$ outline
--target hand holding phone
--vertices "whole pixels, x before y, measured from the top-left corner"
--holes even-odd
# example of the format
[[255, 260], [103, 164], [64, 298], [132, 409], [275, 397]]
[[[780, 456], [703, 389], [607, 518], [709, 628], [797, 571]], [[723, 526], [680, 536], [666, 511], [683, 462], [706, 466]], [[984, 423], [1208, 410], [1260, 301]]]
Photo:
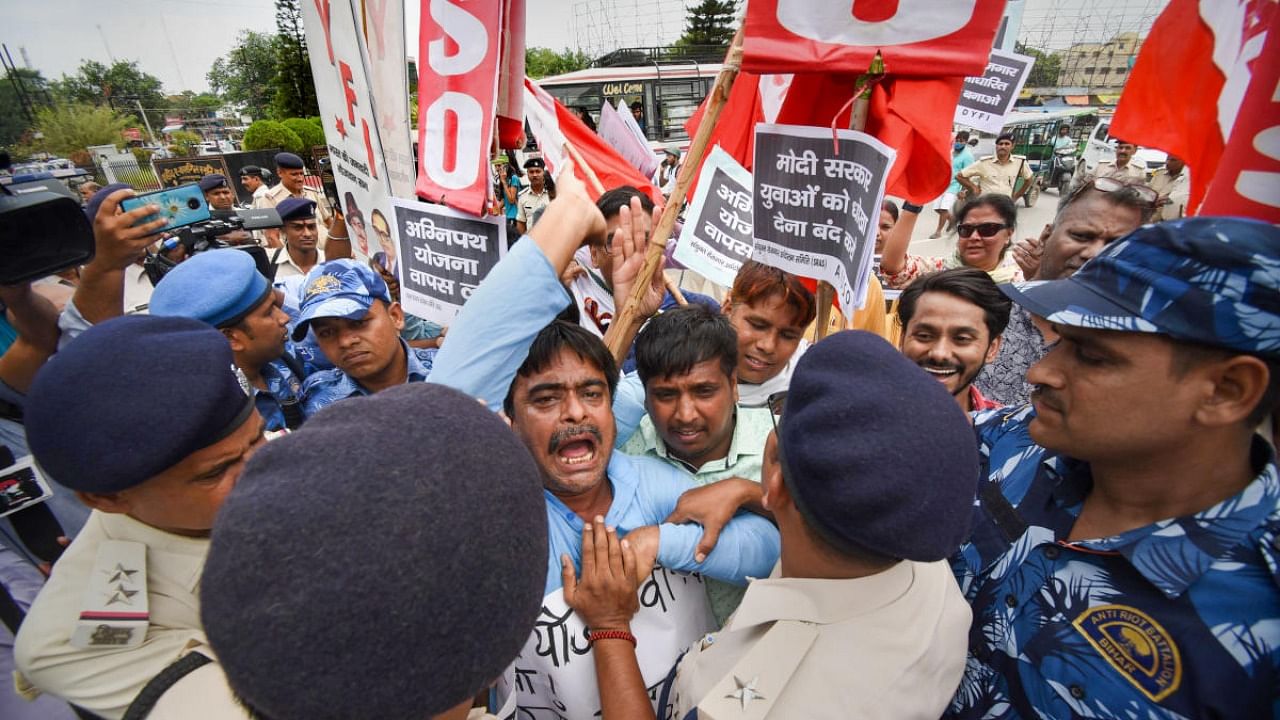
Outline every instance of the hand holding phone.
[[[131, 198], [132, 190], [124, 189], [108, 195], [102, 203], [93, 224], [95, 255], [91, 265], [108, 269], [124, 269], [137, 259], [145, 248], [157, 239], [156, 235], [167, 221], [157, 217], [159, 207], [145, 203], [127, 212], [117, 213], [122, 204]], [[148, 217], [156, 218], [148, 221]]]
[[163, 219], [167, 222], [158, 229], [171, 230], [211, 219], [211, 213], [202, 191], [196, 183], [191, 183], [172, 188], [167, 188], [125, 199], [119, 205], [126, 213], [145, 205], [158, 206], [158, 212], [147, 220]]

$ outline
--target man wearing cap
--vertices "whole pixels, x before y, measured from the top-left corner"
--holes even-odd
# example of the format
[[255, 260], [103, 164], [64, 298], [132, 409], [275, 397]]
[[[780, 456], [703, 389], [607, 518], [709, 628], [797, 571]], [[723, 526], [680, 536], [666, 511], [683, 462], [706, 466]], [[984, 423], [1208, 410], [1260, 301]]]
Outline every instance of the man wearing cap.
[[667, 143], [664, 147], [664, 157], [651, 179], [663, 194], [668, 197], [675, 190], [681, 152], [678, 143]]
[[[944, 388], [875, 334], [852, 331], [838, 333], [814, 346], [799, 360], [777, 429], [770, 434], [764, 454], [762, 503], [776, 520], [781, 536], [781, 559], [767, 578], [752, 580], [737, 611], [721, 631], [694, 642], [667, 680], [658, 684], [658, 718], [937, 718], [944, 710], [965, 668], [965, 644], [971, 614], [944, 560], [967, 534], [979, 463], [968, 422]], [[635, 575], [626, 573], [626, 553], [583, 540], [595, 562], [583, 564], [581, 580], [566, 575], [567, 602], [594, 628], [626, 631], [632, 622]], [[654, 718], [649, 692], [638, 671], [636, 646], [609, 635], [593, 644], [605, 718]], [[849, 417], [876, 417], [876, 422], [860, 429], [858, 442], [849, 442]]]
[[[328, 228], [333, 219], [332, 212], [322, 192], [304, 185], [305, 174], [304, 163], [298, 155], [286, 152], [275, 154], [276, 172], [280, 179], [279, 183], [271, 188], [258, 200], [254, 204], [254, 208], [268, 208], [277, 207], [287, 198], [308, 199], [316, 206], [317, 226], [317, 246], [322, 249], [326, 246]], [[264, 230], [269, 247], [280, 247], [279, 232], [274, 229]]]
[[273, 287], [259, 271], [252, 257], [246, 253], [229, 249], [199, 253], [168, 272], [156, 287], [151, 300], [151, 315], [194, 318], [219, 329], [231, 346], [236, 364], [253, 389], [255, 404], [269, 431], [300, 427], [303, 418], [300, 400], [303, 369], [286, 351], [288, 317], [282, 308], [283, 293]]
[[[235, 193], [226, 177], [221, 174], [214, 173], [201, 178], [198, 183], [215, 218], [231, 216], [234, 212], [236, 197]], [[253, 237], [250, 232], [242, 230], [236, 230], [220, 235], [217, 239], [232, 245], [239, 245], [253, 242]]]
[[[547, 549], [547, 522], [539, 473], [527, 450], [497, 416], [463, 393], [433, 383], [401, 386], [359, 402], [339, 404], [309, 422], [305, 428], [264, 448], [250, 463], [219, 514], [201, 585], [201, 614], [211, 643], [236, 695], [262, 720], [314, 720], [320, 718], [464, 718], [477, 694], [501, 677], [498, 702], [511, 702], [498, 716], [513, 717], [513, 674], [504, 674], [536, 622], [543, 590]], [[376, 427], [380, 449], [369, 453], [369, 432]], [[412, 526], [413, 533], [388, 532], [389, 528]], [[430, 508], [432, 522], [421, 523], [423, 510]], [[156, 711], [168, 710], [166, 697]]]
[[1029, 372], [1033, 405], [978, 416], [976, 429], [987, 476], [979, 483], [972, 535], [953, 558], [953, 570], [974, 611], [966, 673], [949, 711], [956, 718], [1207, 717], [1270, 717], [1276, 704], [1280, 638], [1280, 481], [1272, 449], [1253, 430], [1275, 407], [1280, 379], [1280, 229], [1252, 220], [1204, 217], [1147, 225], [1107, 247], [1068, 279], [1001, 286], [1015, 302], [1051, 322], [1060, 340]]
[[239, 176], [241, 186], [252, 195], [252, 207], [258, 207], [257, 201], [269, 192], [269, 188], [265, 181], [267, 171], [256, 165], [247, 165], [241, 168]]
[[303, 281], [300, 313], [293, 330], [294, 341], [302, 340], [310, 328], [322, 352], [336, 367], [312, 374], [303, 385], [304, 409], [308, 416], [339, 400], [355, 396], [369, 395], [399, 384], [425, 381], [430, 374], [436, 350], [412, 348], [399, 336], [405, 320], [400, 304], [394, 301], [383, 278], [369, 267], [355, 260], [333, 260], [312, 270]]
[[[20, 629], [15, 648], [19, 686], [25, 693], [47, 692], [104, 718], [119, 719], [138, 698], [169, 694], [189, 700], [187, 717], [242, 717], [218, 671], [166, 681], [156, 677], [194, 652], [208, 652], [199, 617], [197, 590], [214, 516], [247, 460], [263, 442], [263, 424], [236, 371], [228, 341], [208, 324], [187, 318], [131, 316], [109, 320], [88, 329], [40, 370], [27, 397], [26, 426], [31, 452], [49, 477], [93, 509], [88, 522], [57, 563]], [[85, 392], [84, 378], [96, 378], [91, 392]]]
[[541, 157], [531, 157], [525, 161], [524, 166], [530, 186], [520, 191], [517, 200], [518, 207], [515, 221], [517, 230], [521, 234], [527, 233], [534, 223], [534, 214], [539, 210], [546, 207], [550, 201], [550, 194], [545, 183], [545, 163]]
[[304, 276], [318, 265], [324, 262], [323, 252], [319, 247], [320, 226], [316, 217], [316, 203], [306, 198], [288, 197], [275, 206], [283, 224], [284, 245], [274, 250], [272, 254], [272, 262], [276, 270], [275, 281], [294, 276]]
[[1024, 156], [1012, 155], [1014, 145], [1012, 135], [1005, 133], [996, 138], [996, 155], [985, 157], [955, 174], [954, 180], [960, 184], [968, 194], [968, 198], [976, 198], [981, 194], [995, 193], [1010, 197], [1016, 202], [1029, 188], [1033, 178], [1033, 174]]

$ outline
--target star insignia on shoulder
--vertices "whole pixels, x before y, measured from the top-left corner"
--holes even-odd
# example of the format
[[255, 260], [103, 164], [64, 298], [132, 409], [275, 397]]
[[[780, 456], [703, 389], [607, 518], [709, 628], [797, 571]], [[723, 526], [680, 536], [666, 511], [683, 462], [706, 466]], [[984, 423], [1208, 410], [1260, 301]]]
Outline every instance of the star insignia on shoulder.
[[106, 604], [110, 605], [118, 603], [128, 605], [132, 605], [132, 597], [138, 594], [139, 591], [126, 589], [123, 585], [117, 585], [109, 597]]
[[758, 699], [763, 700], [767, 698], [760, 693], [756, 688], [758, 681], [758, 676], [753, 677], [748, 683], [734, 675], [734, 680], [737, 686], [737, 690], [726, 695], [726, 698], [736, 699], [740, 701], [743, 710], [745, 711], [749, 702]]
[[111, 576], [108, 583], [132, 582], [132, 576], [139, 571], [125, 568], [122, 564], [117, 563], [116, 568], [111, 572]]

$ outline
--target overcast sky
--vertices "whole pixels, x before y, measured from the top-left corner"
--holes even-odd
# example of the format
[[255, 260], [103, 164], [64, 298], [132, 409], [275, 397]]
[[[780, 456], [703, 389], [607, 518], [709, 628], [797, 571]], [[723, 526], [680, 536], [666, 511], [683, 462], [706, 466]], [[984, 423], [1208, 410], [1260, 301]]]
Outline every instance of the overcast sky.
[[[83, 60], [137, 60], [143, 70], [159, 78], [169, 94], [188, 88], [197, 92], [208, 90], [205, 74], [216, 59], [228, 53], [241, 29], [275, 32], [273, 0], [0, 0], [0, 38], [20, 67], [26, 64], [19, 51], [24, 48], [32, 66], [51, 79], [74, 71]], [[575, 20], [590, 16], [583, 11], [609, 5], [619, 8], [613, 26], [623, 26], [650, 45], [672, 40], [661, 36], [679, 33], [679, 0], [528, 0], [528, 44], [558, 48], [576, 46]], [[1063, 47], [1085, 38], [1081, 33], [1106, 33], [1117, 27], [1123, 29], [1157, 13], [1169, 0], [1025, 0], [1028, 4], [1022, 36], [1038, 46]], [[417, 2], [410, 0], [410, 54], [415, 55]], [[597, 32], [611, 24], [607, 21], [589, 28]], [[609, 14], [596, 12], [598, 18]]]

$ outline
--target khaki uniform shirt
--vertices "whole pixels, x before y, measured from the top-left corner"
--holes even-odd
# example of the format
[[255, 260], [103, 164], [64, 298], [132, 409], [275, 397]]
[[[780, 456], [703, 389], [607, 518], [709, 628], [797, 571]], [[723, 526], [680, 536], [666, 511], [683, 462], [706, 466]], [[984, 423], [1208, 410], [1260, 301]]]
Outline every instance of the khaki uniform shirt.
[[1153, 217], [1153, 221], [1162, 221], [1176, 219], [1186, 215], [1186, 207], [1189, 202], [1190, 189], [1189, 170], [1185, 168], [1176, 176], [1171, 176], [1165, 167], [1155, 172], [1149, 183], [1150, 187], [1156, 191], [1162, 200], [1167, 198], [1171, 201], [1157, 208]]
[[1078, 174], [1073, 180], [1073, 189], [1080, 187], [1096, 178], [1103, 177], [1111, 178], [1126, 183], [1140, 183], [1145, 184], [1146, 180], [1145, 172], [1135, 166], [1130, 162], [1122, 168], [1117, 166], [1114, 161], [1103, 161], [1096, 166], [1092, 173], [1084, 172]]
[[526, 231], [534, 226], [533, 217], [538, 210], [546, 207], [550, 202], [549, 192], [544, 185], [543, 193], [534, 193], [531, 188], [526, 188], [520, 191], [517, 200], [518, 207], [516, 221], [526, 223]]
[[[316, 203], [316, 215], [318, 239], [317, 247], [323, 250], [327, 242], [327, 228], [333, 217], [328, 201], [320, 191], [304, 186], [303, 191], [298, 197], [303, 197]], [[274, 208], [282, 201], [292, 195], [282, 184], [276, 184], [260, 197], [255, 194], [253, 208]]]
[[[35, 687], [110, 720], [120, 719], [142, 688], [160, 672], [191, 650], [210, 654], [199, 618], [198, 586], [210, 541], [170, 534], [122, 515], [94, 511], [78, 536], [55, 565], [51, 576], [32, 606], [15, 641], [14, 654], [20, 688], [26, 680]], [[143, 645], [111, 649], [73, 647], [69, 642], [78, 619], [101, 542], [112, 540], [139, 542], [147, 545], [147, 592], [150, 620]], [[232, 694], [219, 667], [211, 664], [174, 684], [163, 697], [186, 706], [185, 717], [194, 717], [195, 704], [184, 701], [191, 691], [205, 708], [207, 698], [215, 698], [222, 707], [233, 708]], [[243, 709], [220, 718], [248, 718]]]
[[904, 561], [873, 576], [844, 580], [781, 578], [778, 566], [768, 579], [752, 581], [740, 606], [723, 630], [694, 645], [678, 665], [671, 701], [675, 711], [670, 717], [683, 718], [696, 706], [699, 720], [778, 718], [936, 720], [948, 706], [965, 668], [971, 612], [946, 561], [927, 563]]
[[[283, 279], [296, 276], [300, 277], [306, 275], [308, 271], [299, 266], [290, 255], [287, 246], [279, 249], [279, 254], [274, 250], [269, 251], [274, 259], [276, 270], [274, 281], [278, 282]], [[317, 265], [323, 264], [326, 260], [323, 251], [317, 250]]]
[[982, 194], [995, 193], [1012, 197], [1017, 179], [1020, 177], [1029, 182], [1034, 175], [1024, 156], [1012, 155], [1007, 163], [999, 163], [994, 155], [985, 157], [958, 173], [966, 179], [976, 180]]

